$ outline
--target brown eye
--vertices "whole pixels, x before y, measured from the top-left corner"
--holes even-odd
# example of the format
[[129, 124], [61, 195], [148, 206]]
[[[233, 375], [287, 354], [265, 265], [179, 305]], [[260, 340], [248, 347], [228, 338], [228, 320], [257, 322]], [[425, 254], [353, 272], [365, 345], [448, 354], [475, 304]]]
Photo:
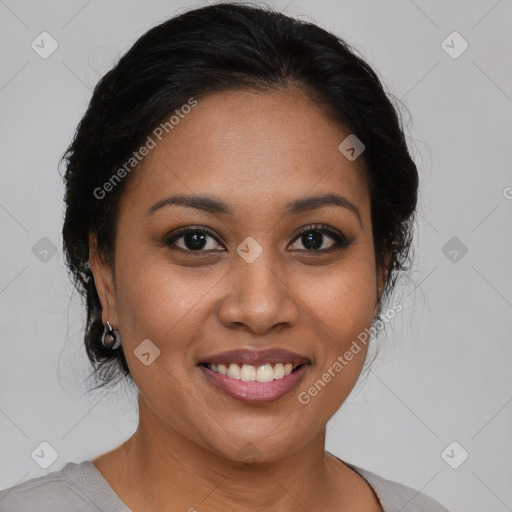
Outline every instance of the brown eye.
[[[298, 249], [302, 251], [313, 252], [328, 252], [335, 249], [348, 247], [350, 244], [346, 237], [329, 227], [321, 225], [314, 225], [307, 227], [299, 233], [298, 237], [296, 238], [303, 247]], [[333, 242], [327, 247], [321, 247], [325, 244], [326, 238], [331, 240]], [[297, 242], [292, 243], [293, 249], [297, 249]]]
[[191, 252], [205, 252], [213, 250], [218, 250], [219, 247], [224, 250], [219, 244], [217, 240], [210, 231], [202, 227], [188, 227], [180, 230], [165, 238], [164, 244], [180, 250]]

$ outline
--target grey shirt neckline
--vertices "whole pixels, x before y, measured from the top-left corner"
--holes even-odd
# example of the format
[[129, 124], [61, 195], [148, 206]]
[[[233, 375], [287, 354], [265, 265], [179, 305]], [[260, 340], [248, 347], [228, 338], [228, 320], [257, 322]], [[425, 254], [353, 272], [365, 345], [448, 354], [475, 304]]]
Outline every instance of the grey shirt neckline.
[[[80, 463], [69, 462], [63, 467], [61, 471], [90, 498], [92, 496], [99, 497], [101, 501], [94, 504], [100, 507], [99, 510], [103, 511], [103, 507], [109, 507], [108, 510], [114, 512], [133, 512], [120, 498], [101, 473], [91, 461], [84, 461]], [[378, 486], [372, 476], [377, 476], [362, 469], [342, 461], [346, 465], [360, 475], [370, 486], [377, 496], [385, 512], [389, 509], [385, 505], [386, 498], [380, 494]], [[86, 489], [83, 488], [85, 483]]]
[[[394, 512], [399, 510], [403, 512], [424, 512], [428, 510], [432, 512], [447, 512], [449, 511], [430, 498], [421, 493], [403, 485], [385, 479], [369, 471], [348, 463], [337, 457], [336, 458], [360, 475], [371, 487], [379, 500], [384, 512]], [[69, 462], [61, 469], [62, 473], [72, 481], [97, 508], [101, 512], [133, 512], [120, 498], [100, 472], [90, 460], [77, 463]]]
[[[60, 470], [53, 471], [43, 476], [30, 479], [0, 492], [0, 512], [133, 512], [121, 499], [96, 467], [89, 459], [79, 463], [69, 462]], [[447, 509], [431, 498], [402, 484], [388, 480], [368, 471], [335, 457], [362, 477], [374, 491], [385, 512], [448, 512]]]

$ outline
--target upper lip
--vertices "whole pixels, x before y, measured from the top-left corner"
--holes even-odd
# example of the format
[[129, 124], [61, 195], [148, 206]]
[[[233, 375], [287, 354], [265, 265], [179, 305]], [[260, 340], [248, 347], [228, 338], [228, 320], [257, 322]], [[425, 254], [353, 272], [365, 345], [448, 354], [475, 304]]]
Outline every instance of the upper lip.
[[279, 348], [257, 349], [239, 349], [227, 351], [208, 356], [200, 359], [199, 364], [211, 363], [216, 364], [223, 364], [227, 366], [232, 363], [243, 364], [258, 366], [266, 364], [285, 363], [291, 363], [295, 365], [301, 365], [311, 362], [306, 356]]

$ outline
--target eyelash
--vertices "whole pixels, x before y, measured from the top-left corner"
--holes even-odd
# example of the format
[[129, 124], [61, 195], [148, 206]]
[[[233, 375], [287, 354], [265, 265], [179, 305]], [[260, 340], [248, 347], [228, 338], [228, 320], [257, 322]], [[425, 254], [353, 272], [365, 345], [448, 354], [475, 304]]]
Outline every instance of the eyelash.
[[[306, 233], [317, 232], [327, 235], [334, 240], [333, 245], [327, 249], [299, 249], [300, 252], [323, 254], [333, 251], [347, 248], [351, 243], [344, 235], [324, 224], [312, 224], [300, 230], [293, 239], [292, 243]], [[189, 249], [184, 249], [180, 247], [172, 247], [177, 240], [187, 234], [194, 233], [198, 233], [209, 236], [220, 244], [213, 232], [202, 226], [189, 226], [191, 227], [182, 228], [169, 236], [164, 237], [162, 241], [165, 245], [173, 249], [179, 250], [184, 252], [200, 254], [209, 252], [211, 250], [198, 250], [194, 251]]]

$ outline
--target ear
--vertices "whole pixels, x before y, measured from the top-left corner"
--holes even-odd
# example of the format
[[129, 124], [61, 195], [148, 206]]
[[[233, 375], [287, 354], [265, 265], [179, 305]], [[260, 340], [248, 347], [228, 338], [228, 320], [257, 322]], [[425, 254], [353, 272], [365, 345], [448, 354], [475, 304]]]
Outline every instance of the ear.
[[106, 262], [103, 257], [98, 251], [97, 246], [97, 237], [95, 233], [89, 233], [89, 264], [93, 273], [94, 281], [102, 307], [102, 321], [105, 326], [108, 319], [114, 329], [119, 328], [116, 297], [113, 273], [112, 267]]

